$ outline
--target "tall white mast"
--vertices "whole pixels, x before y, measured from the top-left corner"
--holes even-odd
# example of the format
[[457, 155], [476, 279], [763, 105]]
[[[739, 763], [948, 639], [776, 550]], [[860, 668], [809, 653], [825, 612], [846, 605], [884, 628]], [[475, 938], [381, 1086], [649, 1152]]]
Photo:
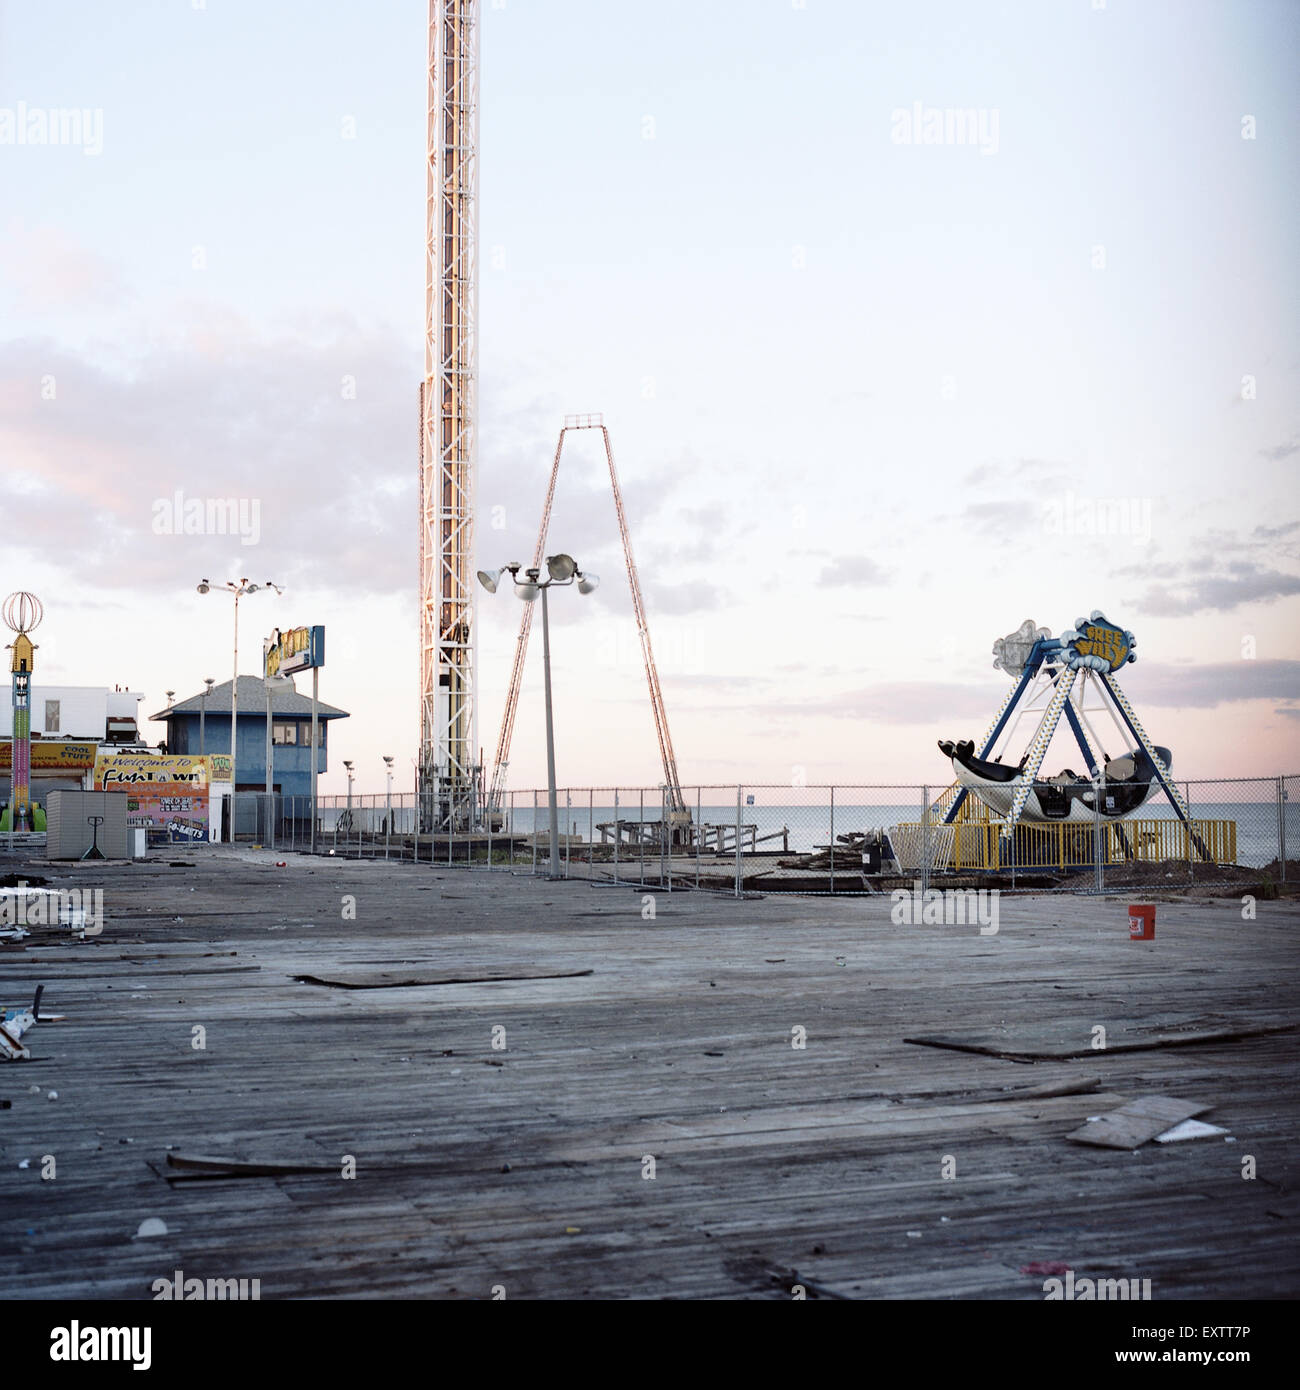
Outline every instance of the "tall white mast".
[[477, 453], [478, 163], [478, 56], [479, 0], [429, 0], [425, 350], [425, 369], [420, 395], [420, 542], [421, 780], [427, 828], [465, 826], [473, 821], [477, 791], [477, 711], [475, 676], [473, 495]]

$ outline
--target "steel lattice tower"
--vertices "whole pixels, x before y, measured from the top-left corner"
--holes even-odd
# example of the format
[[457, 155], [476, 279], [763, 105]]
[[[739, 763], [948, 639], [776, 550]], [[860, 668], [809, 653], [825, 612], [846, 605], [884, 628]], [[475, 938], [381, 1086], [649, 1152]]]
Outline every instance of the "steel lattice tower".
[[448, 828], [472, 824], [477, 803], [473, 500], [477, 450], [478, 168], [478, 62], [479, 0], [429, 0], [425, 351], [424, 379], [420, 390], [420, 537], [421, 787], [426, 823]]

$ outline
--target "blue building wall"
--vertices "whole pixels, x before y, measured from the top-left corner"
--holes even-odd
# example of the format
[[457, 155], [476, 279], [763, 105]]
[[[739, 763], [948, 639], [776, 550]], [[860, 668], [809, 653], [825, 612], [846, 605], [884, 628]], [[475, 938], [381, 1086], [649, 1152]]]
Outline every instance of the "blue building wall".
[[[265, 785], [266, 720], [264, 712], [245, 714], [241, 708], [238, 718], [239, 731], [235, 786], [250, 785], [261, 791]], [[310, 796], [310, 750], [307, 746], [275, 744], [272, 757], [273, 783], [276, 791], [286, 795]], [[196, 714], [183, 713], [170, 716], [168, 721], [173, 741], [168, 750], [177, 753], [198, 754], [200, 743], [199, 731], [200, 717]], [[230, 753], [230, 718], [228, 710], [224, 713], [208, 712], [204, 723], [203, 749], [205, 753]], [[317, 775], [327, 772], [329, 720], [323, 718], [319, 721], [325, 743], [317, 751]], [[273, 722], [299, 721], [300, 715], [273, 717]], [[301, 728], [309, 728], [310, 719], [301, 719]]]

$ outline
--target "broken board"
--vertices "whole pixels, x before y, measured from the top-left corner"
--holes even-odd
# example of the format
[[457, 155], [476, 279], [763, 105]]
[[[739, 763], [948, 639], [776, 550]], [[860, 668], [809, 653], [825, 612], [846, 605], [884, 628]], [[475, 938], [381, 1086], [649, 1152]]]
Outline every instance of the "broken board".
[[355, 990], [468, 984], [535, 981], [584, 977], [593, 974], [593, 970], [589, 968], [562, 972], [546, 972], [506, 969], [475, 974], [453, 974], [378, 972], [337, 973], [327, 977], [306, 974], [294, 975], [294, 981], [320, 986]]
[[1072, 1141], [1097, 1146], [1124, 1149], [1134, 1149], [1184, 1120], [1208, 1111], [1213, 1107], [1203, 1103], [1162, 1096], [1144, 1096], [1136, 1099], [1070, 1133], [1067, 1137]]
[[903, 1038], [904, 1043], [983, 1054], [1014, 1061], [1027, 1061], [1084, 1057], [1099, 1058], [1108, 1053], [1135, 1052], [1180, 1046], [1205, 1045], [1293, 1031], [1298, 1025], [1293, 1022], [1239, 1025], [1209, 1023], [1199, 1020], [1186, 1023], [1168, 1022], [1157, 1028], [1115, 1025], [1108, 1028], [1105, 1047], [1097, 1047], [1093, 1040], [1095, 1023], [1092, 1019], [1046, 1025], [908, 1037]]

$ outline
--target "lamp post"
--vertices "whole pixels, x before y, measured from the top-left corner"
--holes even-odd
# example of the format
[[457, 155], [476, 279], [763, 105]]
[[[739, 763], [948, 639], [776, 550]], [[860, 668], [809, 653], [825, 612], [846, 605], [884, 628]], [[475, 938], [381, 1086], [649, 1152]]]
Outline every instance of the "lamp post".
[[387, 755], [382, 755], [382, 759], [385, 765], [387, 778], [386, 803], [385, 834], [385, 858], [388, 858], [391, 838], [392, 796], [393, 764], [394, 757]]
[[274, 794], [273, 781], [273, 692], [278, 689], [283, 692], [286, 687], [293, 689], [292, 678], [285, 676], [265, 676], [264, 681], [266, 696], [266, 738], [265, 761], [265, 785], [268, 835], [274, 844], [273, 831]]
[[239, 601], [242, 596], [267, 589], [274, 589], [278, 595], [283, 593], [282, 587], [269, 580], [259, 584], [242, 577], [238, 582], [230, 581], [214, 586], [204, 577], [197, 586], [199, 594], [207, 594], [215, 588], [218, 592], [223, 590], [234, 594], [234, 625], [230, 752], [232, 761], [232, 793], [237, 790], [237, 715], [238, 693], [238, 629]]
[[554, 585], [564, 587], [576, 582], [580, 594], [589, 595], [599, 584], [598, 576], [582, 573], [571, 556], [561, 553], [546, 558], [547, 579], [541, 580], [539, 568], [528, 568], [522, 581], [517, 577], [522, 565], [513, 561], [499, 570], [477, 572], [479, 581], [489, 593], [495, 593], [502, 574], [509, 573], [518, 595], [524, 602], [534, 602], [540, 592], [542, 601], [545, 710], [548, 772], [549, 856], [549, 879], [561, 878], [558, 839], [558, 807], [556, 781], [547, 590]]
[[200, 711], [200, 746], [199, 753], [201, 757], [205, 754], [205, 729], [206, 701], [215, 682], [213, 678], [204, 678], [206, 688], [200, 695], [201, 706]]

